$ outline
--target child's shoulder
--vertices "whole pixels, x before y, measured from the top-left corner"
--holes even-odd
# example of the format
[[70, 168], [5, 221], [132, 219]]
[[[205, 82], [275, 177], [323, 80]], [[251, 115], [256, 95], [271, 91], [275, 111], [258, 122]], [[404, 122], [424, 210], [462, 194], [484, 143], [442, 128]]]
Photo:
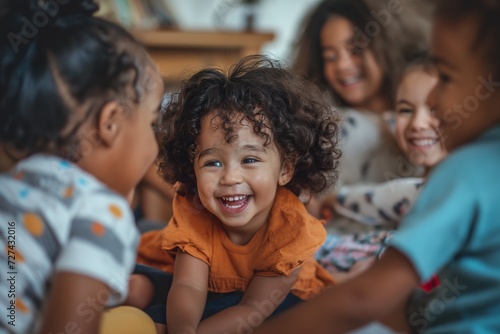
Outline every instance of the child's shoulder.
[[13, 205], [27, 209], [43, 212], [59, 212], [62, 216], [62, 211], [67, 219], [72, 219], [73, 215], [77, 215], [87, 208], [90, 214], [98, 208], [105, 210], [110, 207], [123, 218], [131, 220], [131, 212], [127, 201], [98, 180], [72, 163], [59, 157], [42, 154], [32, 156], [20, 161], [12, 170], [2, 175], [5, 186], [0, 192]]
[[310, 215], [304, 205], [297, 196], [287, 189], [283, 188], [279, 188], [277, 192], [275, 202], [268, 219], [267, 240], [279, 248], [283, 247], [314, 248], [321, 244], [324, 240], [326, 236], [326, 232], [323, 222]]
[[[33, 187], [38, 188], [53, 194], [63, 196], [81, 194], [92, 192], [109, 192], [110, 196], [122, 197], [113, 192], [104, 184], [98, 180], [92, 175], [86, 172], [73, 163], [60, 157], [42, 154], [38, 154], [20, 161], [13, 170], [11, 174]], [[62, 193], [58, 192], [61, 188], [66, 189], [66, 193]]]

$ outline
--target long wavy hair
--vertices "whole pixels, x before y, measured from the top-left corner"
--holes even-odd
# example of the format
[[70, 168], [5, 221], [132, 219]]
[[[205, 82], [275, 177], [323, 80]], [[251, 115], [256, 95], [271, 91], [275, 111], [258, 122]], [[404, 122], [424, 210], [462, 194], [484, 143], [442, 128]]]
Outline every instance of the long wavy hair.
[[420, 13], [427, 7], [418, 8], [414, 5], [407, 3], [402, 7], [400, 13], [391, 15], [389, 24], [385, 27], [378, 23], [376, 15], [382, 11], [389, 13], [388, 1], [384, 0], [323, 0], [304, 18], [298, 38], [295, 44], [295, 52], [293, 56], [293, 67], [295, 71], [315, 83], [323, 89], [330, 92], [339, 106], [349, 106], [328, 84], [324, 76], [322, 52], [320, 37], [323, 26], [334, 15], [340, 16], [349, 20], [353, 26], [363, 32], [373, 23], [379, 24], [380, 29], [378, 34], [370, 38], [367, 46], [373, 53], [384, 74], [382, 92], [392, 103], [396, 87], [395, 83], [406, 63], [417, 52], [428, 47], [430, 20]]

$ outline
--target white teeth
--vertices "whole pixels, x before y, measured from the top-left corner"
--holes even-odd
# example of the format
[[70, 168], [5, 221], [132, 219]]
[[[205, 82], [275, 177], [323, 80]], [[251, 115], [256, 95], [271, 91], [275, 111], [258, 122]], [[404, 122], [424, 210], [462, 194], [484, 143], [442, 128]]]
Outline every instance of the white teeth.
[[242, 207], [244, 204], [243, 203], [239, 205], [234, 205], [234, 206], [226, 204], [226, 208], [227, 207], [231, 209], [236, 209]]
[[246, 198], [246, 196], [234, 196], [230, 197], [223, 197], [221, 198], [225, 201], [231, 202], [234, 201], [238, 201], [242, 200]]
[[348, 77], [350, 78], [346, 78], [342, 80], [345, 85], [348, 85], [356, 83], [360, 81], [360, 78], [358, 77]]
[[410, 141], [416, 146], [430, 146], [434, 145], [437, 141], [434, 139], [415, 139]]

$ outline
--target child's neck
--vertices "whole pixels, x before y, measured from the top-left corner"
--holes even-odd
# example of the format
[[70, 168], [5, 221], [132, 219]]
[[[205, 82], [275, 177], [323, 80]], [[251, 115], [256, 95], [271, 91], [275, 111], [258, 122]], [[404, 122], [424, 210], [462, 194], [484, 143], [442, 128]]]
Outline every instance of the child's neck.
[[226, 226], [224, 226], [225, 233], [232, 242], [238, 245], [243, 246], [249, 243], [262, 227], [261, 225], [258, 229], [250, 228], [239, 228], [233, 229], [229, 228]]
[[229, 239], [230, 240], [234, 243], [238, 245], [243, 246], [249, 243], [252, 238], [254, 237], [255, 233], [253, 234], [245, 232], [240, 232], [240, 233], [226, 229], [226, 233]]

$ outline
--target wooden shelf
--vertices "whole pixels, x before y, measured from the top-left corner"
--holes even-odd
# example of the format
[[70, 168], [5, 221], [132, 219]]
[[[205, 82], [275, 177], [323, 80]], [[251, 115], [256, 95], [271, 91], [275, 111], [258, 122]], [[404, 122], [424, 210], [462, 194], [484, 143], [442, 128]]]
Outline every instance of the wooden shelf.
[[153, 59], [158, 66], [166, 82], [174, 84], [195, 72], [206, 67], [217, 67], [226, 70], [241, 58], [251, 54], [256, 54], [260, 52], [263, 44], [274, 39], [274, 33], [265, 33], [193, 31], [165, 30], [161, 31], [132, 31], [133, 35], [145, 45]]

